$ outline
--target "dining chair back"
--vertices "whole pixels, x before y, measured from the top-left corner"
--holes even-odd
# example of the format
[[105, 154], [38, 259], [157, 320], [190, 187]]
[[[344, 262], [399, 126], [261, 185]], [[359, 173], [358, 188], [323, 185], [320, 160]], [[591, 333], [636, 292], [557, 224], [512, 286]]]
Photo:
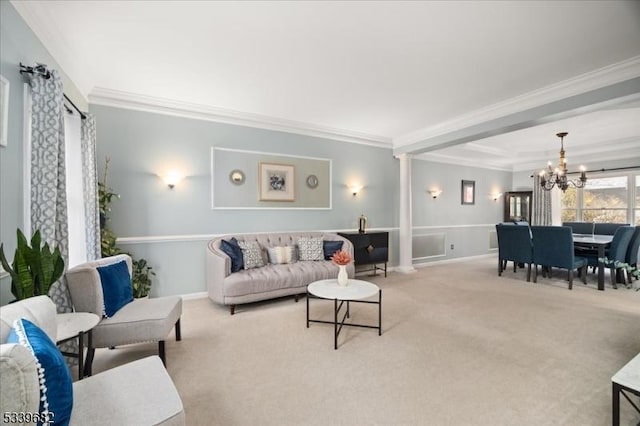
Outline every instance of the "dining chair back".
[[572, 228], [572, 233], [575, 234], [591, 235], [595, 233], [595, 227], [593, 222], [563, 222], [561, 226], [567, 226]]
[[617, 229], [624, 226], [629, 226], [629, 223], [595, 223], [594, 229], [594, 233], [600, 235], [615, 235]]
[[573, 281], [573, 271], [580, 268], [582, 279], [586, 284], [586, 269], [587, 261], [582, 257], [575, 256], [574, 252], [572, 228], [567, 226], [532, 226], [531, 230], [533, 238], [534, 268], [534, 283], [537, 282], [537, 267], [542, 265], [543, 269], [555, 267], [568, 270], [569, 289], [572, 289]]
[[498, 241], [499, 252], [498, 261], [499, 259], [498, 271], [500, 277], [506, 266], [506, 261], [514, 261], [514, 272], [516, 271], [518, 263], [524, 263], [528, 265], [527, 272], [527, 281], [530, 281], [531, 264], [533, 260], [533, 249], [529, 226], [515, 226], [507, 224], [496, 224], [496, 229]]
[[[637, 269], [638, 263], [638, 257], [640, 245], [640, 226], [636, 226], [632, 237], [628, 247], [625, 262], [629, 265]], [[628, 274], [628, 282], [632, 284], [632, 278], [631, 274]]]
[[[617, 270], [622, 268], [617, 266], [617, 262], [625, 262], [627, 257], [627, 251], [635, 231], [635, 227], [629, 226], [619, 226], [614, 233], [612, 241], [609, 247], [605, 252], [605, 256], [607, 259], [605, 266], [609, 268], [611, 273], [611, 283], [614, 288], [617, 288]], [[590, 254], [585, 255], [589, 266], [595, 266], [599, 265], [599, 260], [597, 254]], [[621, 271], [625, 271], [623, 267]], [[623, 279], [626, 283], [626, 278]]]

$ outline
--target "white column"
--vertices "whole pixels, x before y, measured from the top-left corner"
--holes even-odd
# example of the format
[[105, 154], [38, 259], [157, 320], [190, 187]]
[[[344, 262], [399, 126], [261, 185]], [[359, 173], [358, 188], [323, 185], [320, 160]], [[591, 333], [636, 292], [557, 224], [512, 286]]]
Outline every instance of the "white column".
[[401, 154], [398, 156], [400, 163], [400, 196], [399, 219], [399, 225], [400, 229], [399, 236], [399, 266], [395, 269], [402, 273], [410, 273], [416, 271], [412, 264], [412, 207], [411, 184], [411, 154]]

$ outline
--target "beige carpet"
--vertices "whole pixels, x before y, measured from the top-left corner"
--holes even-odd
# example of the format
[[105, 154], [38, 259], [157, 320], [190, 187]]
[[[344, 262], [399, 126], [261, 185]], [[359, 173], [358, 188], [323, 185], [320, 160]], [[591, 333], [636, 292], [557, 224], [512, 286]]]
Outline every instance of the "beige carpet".
[[[419, 269], [416, 274], [389, 273], [389, 277], [365, 278], [378, 283], [383, 290], [383, 333], [380, 338], [375, 330], [345, 327], [336, 352], [333, 348], [332, 326], [320, 324], [305, 325], [305, 300], [295, 303], [292, 297], [239, 307], [234, 315], [207, 299], [185, 301], [182, 323], [183, 342], [170, 338], [167, 345], [168, 369], [181, 395], [189, 425], [611, 425], [611, 376], [640, 350], [640, 292], [625, 289], [597, 291], [593, 274], [587, 287], [578, 281], [570, 292], [559, 270], [553, 279], [542, 279], [536, 284], [526, 282], [524, 272], [508, 272], [498, 278], [495, 259], [488, 258]], [[155, 352], [156, 345], [138, 345], [96, 352], [94, 373]], [[376, 322], [376, 305], [352, 305], [352, 320]], [[313, 299], [311, 314], [329, 319], [332, 315], [332, 302]], [[622, 403], [622, 425], [637, 425], [640, 417], [623, 398]]]

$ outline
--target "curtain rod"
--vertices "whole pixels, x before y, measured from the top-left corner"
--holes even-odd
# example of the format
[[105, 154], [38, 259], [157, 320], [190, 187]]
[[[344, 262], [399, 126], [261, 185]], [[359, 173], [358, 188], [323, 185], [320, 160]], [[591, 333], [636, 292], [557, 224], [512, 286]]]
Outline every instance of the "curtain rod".
[[[606, 169], [605, 168], [599, 169], [589, 170], [585, 170], [585, 173], [592, 173], [603, 172], [612, 171], [625, 170], [640, 169], [640, 166], [631, 166], [627, 167], [622, 167]], [[576, 171], [578, 172], [568, 172], [567, 175], [572, 174], [578, 174], [582, 172], [580, 171]], [[530, 175], [530, 177], [534, 177], [536, 175]]]
[[[26, 66], [20, 63], [20, 73], [27, 73], [41, 76], [46, 79], [48, 79], [52, 76], [50, 72], [45, 64], [36, 63], [36, 65], [32, 67]], [[64, 98], [80, 115], [81, 119], [86, 119], [86, 114], [77, 107], [73, 102], [67, 95], [63, 93]], [[68, 112], [72, 112], [68, 107], [67, 109]]]

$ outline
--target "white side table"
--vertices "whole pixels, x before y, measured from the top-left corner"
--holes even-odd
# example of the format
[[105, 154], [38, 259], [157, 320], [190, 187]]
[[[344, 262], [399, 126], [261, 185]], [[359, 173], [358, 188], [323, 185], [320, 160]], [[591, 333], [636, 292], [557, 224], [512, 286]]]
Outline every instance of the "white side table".
[[[339, 348], [337, 343], [339, 334], [343, 326], [350, 326], [377, 329], [380, 337], [382, 329], [381, 327], [382, 313], [382, 291], [377, 285], [363, 280], [349, 279], [347, 286], [339, 286], [336, 279], [327, 279], [314, 282], [308, 285], [307, 290], [307, 329], [310, 322], [334, 324], [334, 349]], [[362, 324], [350, 323], [345, 322], [346, 318], [350, 318], [350, 302], [357, 303], [378, 304], [378, 326]], [[312, 296], [318, 298], [332, 300], [334, 301], [334, 321], [315, 320], [309, 318], [309, 300]], [[341, 319], [338, 318], [341, 310], [346, 301], [346, 311]], [[378, 301], [373, 301], [363, 300], [374, 296], [378, 294]]]
[[[56, 314], [57, 332], [56, 344], [60, 344], [73, 339], [78, 339], [78, 353], [62, 352], [65, 356], [75, 357], [78, 358], [79, 371], [78, 374], [78, 380], [82, 379], [84, 375], [84, 334], [86, 333], [88, 337], [88, 347], [92, 346], [92, 335], [91, 330], [99, 323], [100, 319], [98, 316], [92, 313], [80, 312], [74, 312], [70, 313]], [[88, 375], [91, 375], [91, 365], [88, 363]]]
[[626, 391], [640, 397], [640, 354], [638, 354], [615, 374], [612, 378], [612, 424], [615, 426], [619, 426], [620, 422], [620, 394], [622, 394], [635, 409], [640, 413], [640, 408], [634, 404], [634, 403], [625, 392]]

